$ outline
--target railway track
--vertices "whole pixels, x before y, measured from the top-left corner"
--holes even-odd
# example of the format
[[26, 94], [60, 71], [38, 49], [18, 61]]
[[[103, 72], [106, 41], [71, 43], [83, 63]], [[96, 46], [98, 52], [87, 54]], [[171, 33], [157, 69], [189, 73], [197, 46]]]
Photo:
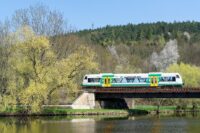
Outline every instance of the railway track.
[[200, 92], [200, 88], [198, 87], [194, 88], [196, 87], [175, 88], [177, 87], [169, 88], [157, 88], [153, 87], [149, 88], [148, 86], [148, 88], [142, 87], [113, 87], [91, 87], [87, 88], [83, 88], [83, 90], [85, 90], [89, 92], [98, 93], [196, 93]]

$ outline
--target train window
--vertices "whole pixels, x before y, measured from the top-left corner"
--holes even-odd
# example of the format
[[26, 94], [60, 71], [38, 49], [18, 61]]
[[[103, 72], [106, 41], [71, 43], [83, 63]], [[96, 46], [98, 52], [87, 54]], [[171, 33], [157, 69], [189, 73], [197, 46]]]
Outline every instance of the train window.
[[162, 77], [160, 77], [160, 81], [163, 82], [164, 82], [164, 78]]
[[120, 83], [121, 81], [121, 79], [119, 78], [113, 78], [112, 81], [112, 83]]
[[139, 82], [146, 82], [147, 79], [145, 78], [139, 78]]
[[172, 82], [176, 81], [176, 77], [161, 77], [160, 80], [162, 82]]
[[108, 85], [110, 82], [110, 78], [108, 78]]
[[176, 78], [180, 78], [179, 75], [176, 75]]
[[139, 79], [137, 78], [135, 78], [134, 83], [139, 83]]
[[160, 82], [166, 82], [170, 81], [170, 77], [160, 77]]
[[154, 78], [151, 79], [151, 84], [154, 84]]
[[100, 82], [100, 78], [95, 78], [94, 81], [96, 82]]
[[93, 78], [88, 78], [88, 82], [93, 82]]
[[164, 77], [164, 79], [166, 82], [169, 81], [169, 77]]
[[108, 79], [106, 77], [104, 80], [104, 84], [108, 84], [108, 81], [107, 83]]
[[88, 82], [91, 83], [95, 83], [100, 82], [100, 78], [88, 78]]
[[87, 77], [86, 75], [84, 79], [87, 79]]
[[126, 77], [127, 83], [133, 83], [135, 78], [133, 77]]
[[121, 82], [123, 83], [127, 83], [127, 82], [126, 78], [123, 78]]
[[154, 81], [155, 84], [158, 84], [157, 78], [155, 78]]

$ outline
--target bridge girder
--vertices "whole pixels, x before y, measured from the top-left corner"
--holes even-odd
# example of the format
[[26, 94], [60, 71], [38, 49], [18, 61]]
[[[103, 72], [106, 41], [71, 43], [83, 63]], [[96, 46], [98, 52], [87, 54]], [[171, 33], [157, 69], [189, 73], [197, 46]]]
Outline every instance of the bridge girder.
[[190, 93], [186, 92], [188, 93], [95, 93], [95, 99], [102, 99], [106, 98], [104, 99], [111, 98], [115, 99], [122, 98], [200, 98], [200, 92], [198, 93]]
[[87, 91], [89, 91], [95, 94], [95, 98], [98, 99], [99, 99], [106, 98], [104, 99], [111, 98], [116, 98], [114, 99], [121, 98], [200, 98], [200, 88], [140, 88], [122, 87], [114, 87], [104, 88], [98, 87], [100, 88], [87, 89]]

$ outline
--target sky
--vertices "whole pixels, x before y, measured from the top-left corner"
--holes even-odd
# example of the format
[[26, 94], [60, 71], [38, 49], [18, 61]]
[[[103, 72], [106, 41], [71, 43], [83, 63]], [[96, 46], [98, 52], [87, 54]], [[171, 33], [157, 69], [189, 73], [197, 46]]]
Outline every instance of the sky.
[[145, 23], [161, 21], [171, 22], [178, 21], [200, 21], [200, 0], [0, 0], [0, 22], [7, 18], [11, 18], [12, 14], [18, 9], [22, 9], [27, 8], [32, 5], [36, 5], [38, 3], [42, 4], [49, 7], [51, 9], [60, 11], [62, 13], [69, 24], [79, 30], [84, 29], [92, 28], [93, 24], [93, 28], [102, 27], [108, 25], [122, 25], [130, 23], [136, 24], [141, 23]]

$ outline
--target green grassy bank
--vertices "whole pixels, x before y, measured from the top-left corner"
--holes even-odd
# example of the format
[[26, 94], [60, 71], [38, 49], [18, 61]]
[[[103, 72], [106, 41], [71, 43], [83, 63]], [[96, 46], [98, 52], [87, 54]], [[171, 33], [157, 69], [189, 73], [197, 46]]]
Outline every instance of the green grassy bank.
[[[108, 115], [112, 116], [129, 115], [139, 115], [154, 114], [158, 112], [158, 108], [157, 106], [145, 105], [138, 105], [133, 109], [127, 109], [129, 110], [121, 109], [73, 109], [61, 107], [46, 107], [41, 110], [41, 112], [35, 113], [28, 113], [21, 108], [20, 107], [13, 109], [8, 108], [4, 111], [0, 112], [0, 116], [17, 116], [21, 115], [26, 116], [32, 115], [45, 116], [67, 115]], [[160, 106], [159, 109], [159, 113], [169, 115], [167, 114], [172, 114], [178, 111], [192, 112], [193, 111], [200, 112], [200, 107], [196, 107], [195, 110], [191, 107], [182, 108], [178, 109], [177, 108], [176, 106]]]
[[109, 116], [114, 115], [118, 116], [123, 115], [129, 116], [127, 115], [143, 115], [148, 114], [148, 112], [143, 110], [137, 109], [127, 109], [129, 110], [123, 109], [74, 109], [59, 107], [46, 107], [42, 109], [41, 112], [36, 113], [32, 113], [24, 111], [23, 108], [18, 108], [12, 109], [8, 108], [4, 111], [0, 112], [0, 116], [27, 116], [31, 115], [46, 116], [66, 115], [111, 115]]
[[[147, 105], [137, 105], [137, 107], [136, 105], [134, 109], [142, 110], [149, 111], [153, 111], [158, 109], [158, 107], [157, 106]], [[175, 111], [177, 107], [175, 106], [160, 106], [159, 109], [161, 111], [166, 111], [164, 110], [169, 111], [167, 110]]]

